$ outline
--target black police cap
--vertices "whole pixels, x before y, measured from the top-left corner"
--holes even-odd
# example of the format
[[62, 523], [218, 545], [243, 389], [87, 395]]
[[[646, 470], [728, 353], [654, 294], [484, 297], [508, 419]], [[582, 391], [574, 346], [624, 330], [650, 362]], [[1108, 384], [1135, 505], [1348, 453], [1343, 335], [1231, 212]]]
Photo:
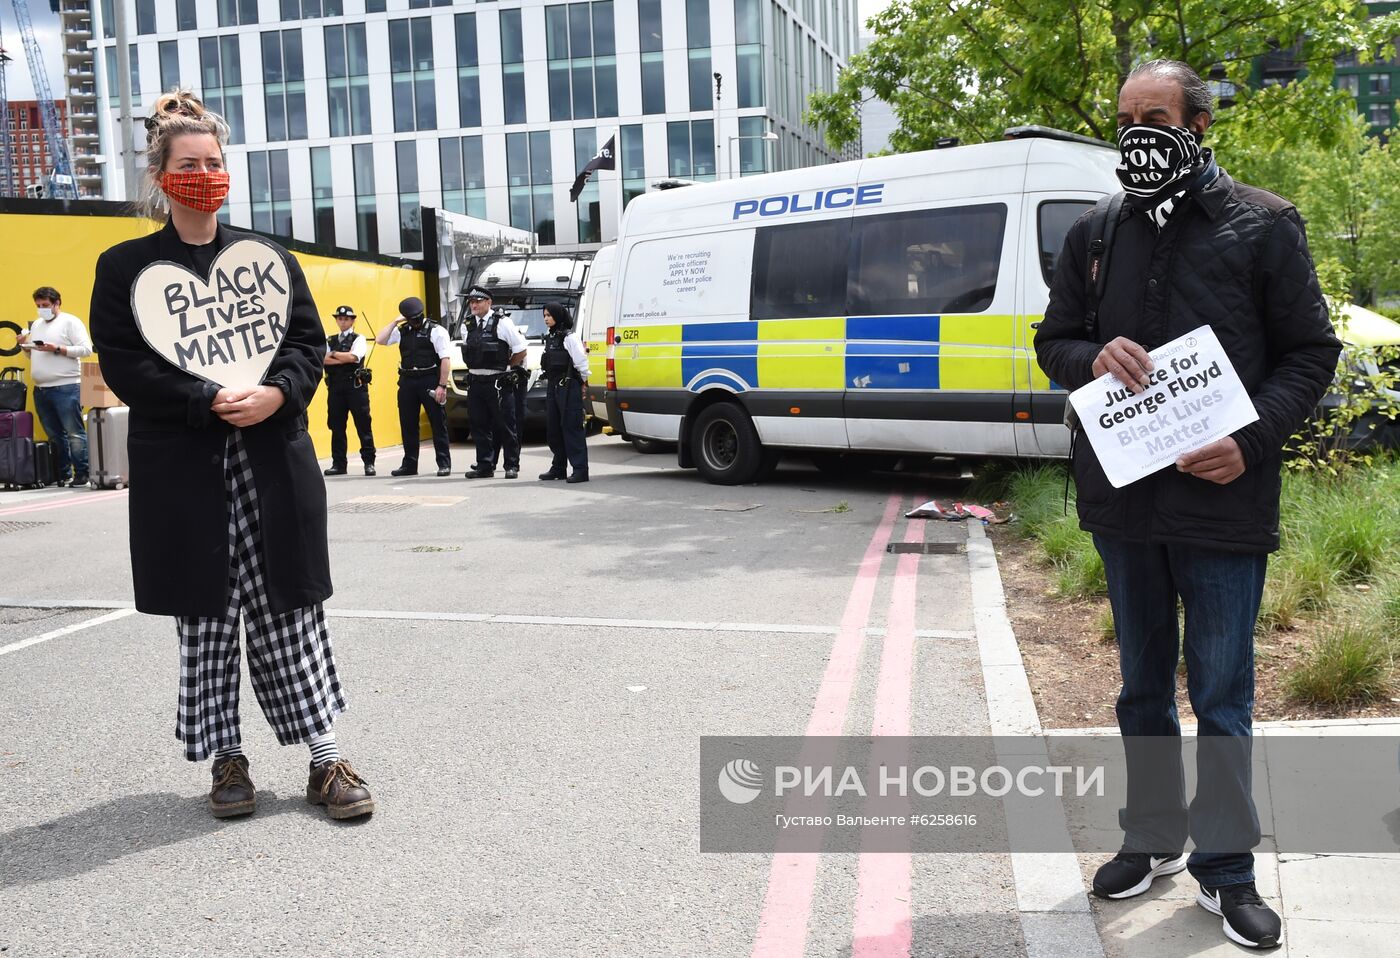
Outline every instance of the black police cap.
[[400, 315], [406, 319], [410, 319], [422, 315], [425, 311], [425, 306], [421, 299], [414, 297], [408, 297], [401, 301], [398, 307]]
[[334, 312], [334, 317], [344, 317], [355, 318], [356, 314], [352, 307], [348, 305], [340, 305]]
[[492, 293], [487, 289], [480, 285], [474, 285], [468, 290], [466, 295], [468, 299], [493, 299]]

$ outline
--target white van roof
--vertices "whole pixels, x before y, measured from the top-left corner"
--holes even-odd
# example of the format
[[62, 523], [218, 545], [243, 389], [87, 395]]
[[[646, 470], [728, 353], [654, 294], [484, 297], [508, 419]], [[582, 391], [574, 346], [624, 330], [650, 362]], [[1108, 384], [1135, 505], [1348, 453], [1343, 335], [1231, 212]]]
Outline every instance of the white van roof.
[[[1117, 151], [1085, 141], [1028, 136], [981, 144], [866, 159], [732, 179], [643, 194], [628, 204], [620, 230], [623, 239], [657, 233], [692, 232], [732, 226], [784, 222], [829, 216], [832, 212], [801, 206], [821, 201], [817, 192], [840, 191], [843, 203], [848, 197], [844, 190], [866, 184], [918, 180], [918, 201], [929, 204], [1008, 193], [1057, 191], [1103, 193], [1119, 190], [1114, 170], [1118, 161]], [[796, 211], [785, 210], [780, 219], [754, 206], [769, 200], [769, 209], [778, 209], [783, 196], [795, 197]]]

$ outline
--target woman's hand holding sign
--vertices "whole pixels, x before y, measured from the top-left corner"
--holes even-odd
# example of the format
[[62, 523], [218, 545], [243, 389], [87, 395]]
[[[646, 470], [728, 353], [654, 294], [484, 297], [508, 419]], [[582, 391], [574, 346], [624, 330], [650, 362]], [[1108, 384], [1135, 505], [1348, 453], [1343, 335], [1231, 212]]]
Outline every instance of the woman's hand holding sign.
[[237, 428], [246, 428], [264, 421], [279, 410], [286, 398], [282, 390], [274, 386], [262, 385], [250, 388], [221, 388], [215, 396], [210, 408], [212, 412], [231, 425]]
[[1149, 383], [1148, 375], [1154, 368], [1148, 352], [1140, 345], [1124, 337], [1117, 337], [1108, 343], [1094, 360], [1092, 370], [1096, 378], [1109, 372], [1136, 394], [1143, 392]]

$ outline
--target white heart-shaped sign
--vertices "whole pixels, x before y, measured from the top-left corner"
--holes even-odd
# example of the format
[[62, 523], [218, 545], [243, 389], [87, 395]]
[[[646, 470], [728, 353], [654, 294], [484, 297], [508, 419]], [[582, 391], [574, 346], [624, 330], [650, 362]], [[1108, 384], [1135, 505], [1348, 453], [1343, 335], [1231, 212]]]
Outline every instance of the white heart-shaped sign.
[[207, 281], [186, 267], [170, 261], [158, 261], [143, 268], [132, 285], [131, 304], [137, 326], [147, 343], [161, 356], [184, 371], [222, 387], [248, 388], [260, 385], [287, 332], [291, 280], [281, 250], [256, 238], [243, 238], [224, 248], [212, 263]]

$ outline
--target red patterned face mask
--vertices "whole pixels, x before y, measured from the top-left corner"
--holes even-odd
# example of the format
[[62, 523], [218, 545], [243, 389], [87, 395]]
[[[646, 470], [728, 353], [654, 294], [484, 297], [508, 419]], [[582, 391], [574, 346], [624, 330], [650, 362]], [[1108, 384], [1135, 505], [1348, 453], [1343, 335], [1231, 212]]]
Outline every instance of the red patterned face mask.
[[166, 172], [161, 174], [161, 189], [168, 197], [180, 204], [203, 213], [214, 213], [222, 206], [229, 190], [229, 173], [222, 171]]

